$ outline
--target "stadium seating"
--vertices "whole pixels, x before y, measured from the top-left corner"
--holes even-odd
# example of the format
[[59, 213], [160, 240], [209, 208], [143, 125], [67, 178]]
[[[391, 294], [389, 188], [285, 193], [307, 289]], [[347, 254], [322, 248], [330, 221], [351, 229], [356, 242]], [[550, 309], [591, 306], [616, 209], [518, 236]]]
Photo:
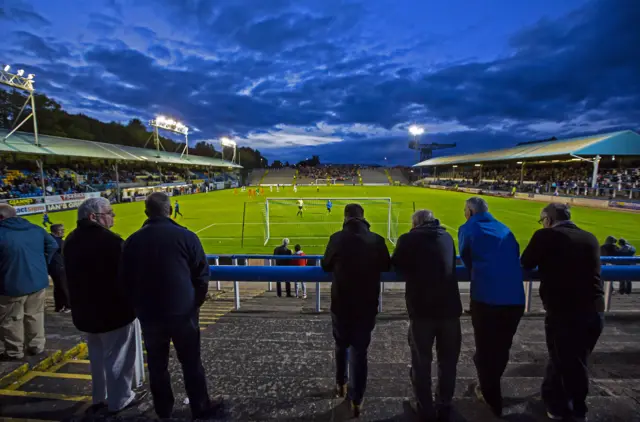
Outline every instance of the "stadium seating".
[[258, 185], [260, 182], [266, 171], [265, 169], [260, 168], [258, 169], [253, 169], [249, 174], [247, 182], [247, 185], [254, 186]]
[[295, 173], [295, 169], [291, 168], [282, 168], [278, 169], [270, 169], [265, 177], [262, 182], [264, 184], [292, 184], [294, 177]]
[[364, 168], [360, 170], [363, 184], [371, 183], [380, 184], [388, 184], [389, 182], [386, 174], [384, 173], [384, 169], [380, 168]]
[[398, 182], [405, 185], [410, 183], [409, 182], [408, 180], [405, 176], [401, 168], [392, 168], [388, 170], [391, 176], [391, 177], [394, 182]]

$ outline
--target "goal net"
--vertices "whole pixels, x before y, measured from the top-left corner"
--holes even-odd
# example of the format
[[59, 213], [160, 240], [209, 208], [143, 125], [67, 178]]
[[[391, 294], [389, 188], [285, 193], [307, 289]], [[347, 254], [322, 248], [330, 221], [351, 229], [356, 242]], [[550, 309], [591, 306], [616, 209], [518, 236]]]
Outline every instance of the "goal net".
[[[390, 198], [267, 198], [262, 210], [264, 226], [264, 243], [265, 247], [271, 240], [274, 245], [279, 244], [283, 238], [289, 238], [291, 242], [309, 246], [324, 246], [331, 234], [342, 229], [344, 219], [343, 212], [346, 205], [352, 203], [358, 203], [364, 208], [366, 220], [371, 224], [371, 230], [386, 238], [395, 245], [398, 235], [399, 209], [392, 203]], [[303, 200], [302, 211], [299, 210], [299, 200]], [[330, 213], [327, 205], [330, 200], [332, 204]]]
[[332, 178], [327, 178], [329, 179], [315, 179], [315, 185], [335, 185], [336, 183], [336, 179]]

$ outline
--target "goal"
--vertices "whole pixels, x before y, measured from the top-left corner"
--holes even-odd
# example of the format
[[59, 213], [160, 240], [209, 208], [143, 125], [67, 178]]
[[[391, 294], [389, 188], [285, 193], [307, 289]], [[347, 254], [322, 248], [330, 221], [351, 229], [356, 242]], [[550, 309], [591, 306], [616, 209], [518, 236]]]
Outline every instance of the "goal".
[[336, 179], [334, 178], [328, 178], [326, 179], [315, 179], [315, 185], [335, 185], [336, 183]]
[[[309, 246], [324, 246], [331, 234], [342, 229], [344, 217], [343, 213], [345, 205], [352, 203], [359, 203], [365, 209], [365, 217], [371, 225], [371, 230], [386, 238], [395, 246], [398, 236], [398, 226], [399, 212], [389, 198], [302, 198], [267, 198], [262, 210], [264, 227], [264, 245], [266, 246], [271, 240], [274, 245], [279, 244], [283, 238], [289, 238], [292, 243], [299, 243]], [[303, 213], [299, 213], [298, 200], [303, 200]], [[332, 202], [331, 213], [327, 208], [328, 201]]]

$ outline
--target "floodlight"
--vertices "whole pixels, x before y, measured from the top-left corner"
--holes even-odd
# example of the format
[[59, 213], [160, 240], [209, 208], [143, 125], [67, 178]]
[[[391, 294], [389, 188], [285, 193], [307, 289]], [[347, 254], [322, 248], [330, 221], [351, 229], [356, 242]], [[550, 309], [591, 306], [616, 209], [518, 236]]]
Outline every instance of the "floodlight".
[[29, 80], [33, 80], [35, 76], [35, 74], [28, 74], [27, 79]]
[[5, 65], [3, 69], [4, 69], [5, 72], [8, 72], [10, 69], [11, 68], [10, 65]]
[[459, 167], [456, 165], [451, 166], [454, 168], [455, 168]]
[[418, 136], [424, 134], [424, 128], [423, 128], [419, 126], [413, 125], [409, 127], [409, 132], [414, 136]]
[[21, 77], [24, 75], [24, 71], [25, 70], [21, 69], [17, 71], [17, 75]]
[[521, 161], [519, 161], [515, 164], [523, 164], [523, 162]]
[[483, 165], [481, 164], [476, 164], [473, 166], [477, 167], [481, 167]]
[[226, 137], [222, 137], [224, 138], [221, 138], [221, 143], [223, 146], [230, 147], [234, 147], [236, 146], [236, 142]]

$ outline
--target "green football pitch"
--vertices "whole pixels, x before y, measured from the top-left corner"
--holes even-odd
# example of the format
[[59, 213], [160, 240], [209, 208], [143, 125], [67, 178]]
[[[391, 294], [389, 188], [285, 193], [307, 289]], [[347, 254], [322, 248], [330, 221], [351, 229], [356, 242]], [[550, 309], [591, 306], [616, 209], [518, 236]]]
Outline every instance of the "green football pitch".
[[[266, 189], [264, 197], [248, 198], [247, 193], [228, 190], [209, 193], [177, 197], [183, 217], [177, 216], [178, 223], [197, 233], [202, 241], [206, 252], [214, 254], [271, 253], [284, 237], [289, 238], [292, 244], [299, 243], [307, 254], [322, 254], [331, 233], [340, 229], [344, 204], [358, 201], [365, 209], [365, 217], [372, 225], [372, 230], [386, 237], [390, 231], [392, 238], [409, 230], [411, 215], [414, 209], [429, 208], [457, 240], [457, 228], [464, 223], [464, 202], [469, 194], [412, 187], [372, 187], [322, 186], [317, 193], [316, 187], [300, 187], [295, 194], [290, 186], [278, 193]], [[627, 238], [631, 243], [640, 244], [640, 214], [619, 211], [573, 207], [573, 220], [581, 227], [594, 233], [602, 243], [607, 235]], [[512, 229], [523, 249], [534, 232], [539, 228], [538, 219], [543, 203], [508, 198], [484, 197], [489, 204], [491, 213]], [[125, 237], [140, 228], [145, 219], [143, 202], [114, 205], [116, 215], [114, 231]], [[75, 226], [76, 210], [50, 214], [53, 223], [64, 223], [68, 234]], [[266, 219], [265, 196], [269, 201], [269, 241], [265, 247]], [[298, 207], [294, 200], [282, 200], [281, 198], [301, 198], [304, 202], [303, 216], [297, 216]], [[331, 214], [326, 213], [326, 199], [316, 200], [312, 198], [332, 198], [334, 206]], [[27, 217], [33, 223], [42, 224], [42, 215]], [[389, 206], [387, 201], [375, 198], [391, 198], [391, 225], [389, 230]], [[349, 198], [372, 198], [368, 200], [349, 200]]]

